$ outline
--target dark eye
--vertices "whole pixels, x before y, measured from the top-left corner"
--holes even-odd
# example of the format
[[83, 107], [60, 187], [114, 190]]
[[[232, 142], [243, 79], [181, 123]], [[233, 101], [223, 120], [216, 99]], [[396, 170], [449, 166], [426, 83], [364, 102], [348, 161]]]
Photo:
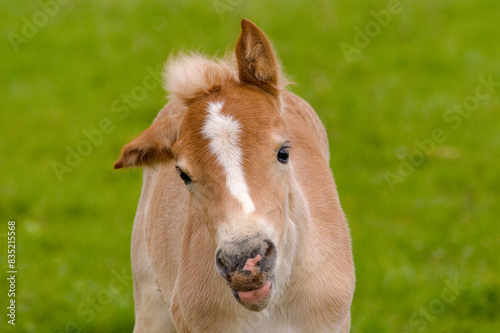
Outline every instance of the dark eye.
[[185, 185], [189, 185], [192, 181], [190, 177], [177, 166], [176, 167], [177, 171], [179, 172], [180, 178], [184, 181]]
[[291, 147], [287, 146], [283, 146], [279, 151], [277, 155], [277, 157], [278, 161], [284, 164], [286, 164], [289, 160], [289, 154], [288, 149]]

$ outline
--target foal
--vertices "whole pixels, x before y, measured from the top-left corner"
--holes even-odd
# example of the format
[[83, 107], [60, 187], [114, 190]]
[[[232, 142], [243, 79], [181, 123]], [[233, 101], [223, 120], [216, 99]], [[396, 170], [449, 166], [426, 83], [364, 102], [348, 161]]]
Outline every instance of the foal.
[[123, 148], [114, 168], [142, 166], [144, 170], [144, 183], [132, 234], [132, 260], [136, 321], [134, 332], [349, 332], [350, 310], [355, 281], [349, 232], [329, 166], [329, 148], [325, 130], [315, 112], [304, 100], [284, 89], [286, 84], [270, 43], [262, 31], [250, 21], [242, 19], [242, 33], [237, 42], [234, 61], [209, 59], [200, 55], [181, 55], [170, 60], [166, 66], [165, 81], [170, 100], [150, 127]]

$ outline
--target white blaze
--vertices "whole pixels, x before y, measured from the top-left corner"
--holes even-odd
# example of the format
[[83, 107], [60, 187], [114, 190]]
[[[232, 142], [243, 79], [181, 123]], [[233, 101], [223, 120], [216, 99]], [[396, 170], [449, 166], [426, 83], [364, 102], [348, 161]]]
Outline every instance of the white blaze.
[[210, 102], [207, 107], [208, 115], [205, 123], [203, 127], [202, 132], [209, 141], [209, 146], [211, 151], [217, 158], [218, 163], [223, 167], [226, 177], [226, 185], [231, 195], [240, 201], [243, 206], [245, 213], [249, 214], [255, 211], [255, 206], [249, 194], [248, 188], [245, 179], [242, 166], [243, 155], [239, 143], [239, 135], [241, 126], [237, 120], [230, 116], [221, 113], [224, 102], [219, 101], [217, 102]]

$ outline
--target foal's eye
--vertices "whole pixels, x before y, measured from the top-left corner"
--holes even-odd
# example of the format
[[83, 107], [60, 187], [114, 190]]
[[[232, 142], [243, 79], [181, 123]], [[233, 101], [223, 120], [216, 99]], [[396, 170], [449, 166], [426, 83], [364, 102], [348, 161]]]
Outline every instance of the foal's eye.
[[177, 171], [179, 172], [180, 178], [184, 181], [185, 185], [189, 185], [192, 181], [190, 177], [177, 166], [176, 167]]
[[290, 147], [287, 145], [285, 145], [281, 147], [277, 155], [277, 157], [278, 161], [284, 164], [286, 164], [289, 160], [289, 151], [288, 151]]

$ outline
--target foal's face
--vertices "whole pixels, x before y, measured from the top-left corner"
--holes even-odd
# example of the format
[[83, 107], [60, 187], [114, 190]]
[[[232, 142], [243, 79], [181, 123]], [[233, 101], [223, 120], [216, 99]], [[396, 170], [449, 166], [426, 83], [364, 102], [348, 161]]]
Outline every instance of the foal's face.
[[207, 227], [217, 248], [214, 254], [216, 268], [229, 284], [237, 300], [251, 310], [261, 310], [266, 306], [270, 297], [275, 267], [280, 251], [287, 215], [286, 207], [291, 147], [287, 137], [285, 125], [276, 99], [256, 88], [234, 84], [191, 104], [180, 127], [179, 138], [172, 148], [179, 174], [195, 204], [205, 212]]
[[266, 307], [271, 299], [275, 268], [282, 264], [285, 229], [288, 218], [288, 195], [290, 147], [283, 118], [280, 112], [279, 96], [284, 86], [279, 67], [268, 39], [261, 30], [248, 20], [241, 20], [242, 31], [235, 48], [236, 68], [227, 63], [217, 63], [199, 56], [182, 57], [170, 63], [167, 70], [166, 85], [170, 95], [177, 101], [167, 114], [163, 114], [146, 130], [122, 149], [121, 156], [114, 164], [115, 168], [154, 165], [175, 159], [179, 175], [191, 197], [191, 204], [197, 207], [216, 246], [214, 258], [217, 271], [229, 284], [235, 297], [242, 305], [251, 310], [260, 311]]

